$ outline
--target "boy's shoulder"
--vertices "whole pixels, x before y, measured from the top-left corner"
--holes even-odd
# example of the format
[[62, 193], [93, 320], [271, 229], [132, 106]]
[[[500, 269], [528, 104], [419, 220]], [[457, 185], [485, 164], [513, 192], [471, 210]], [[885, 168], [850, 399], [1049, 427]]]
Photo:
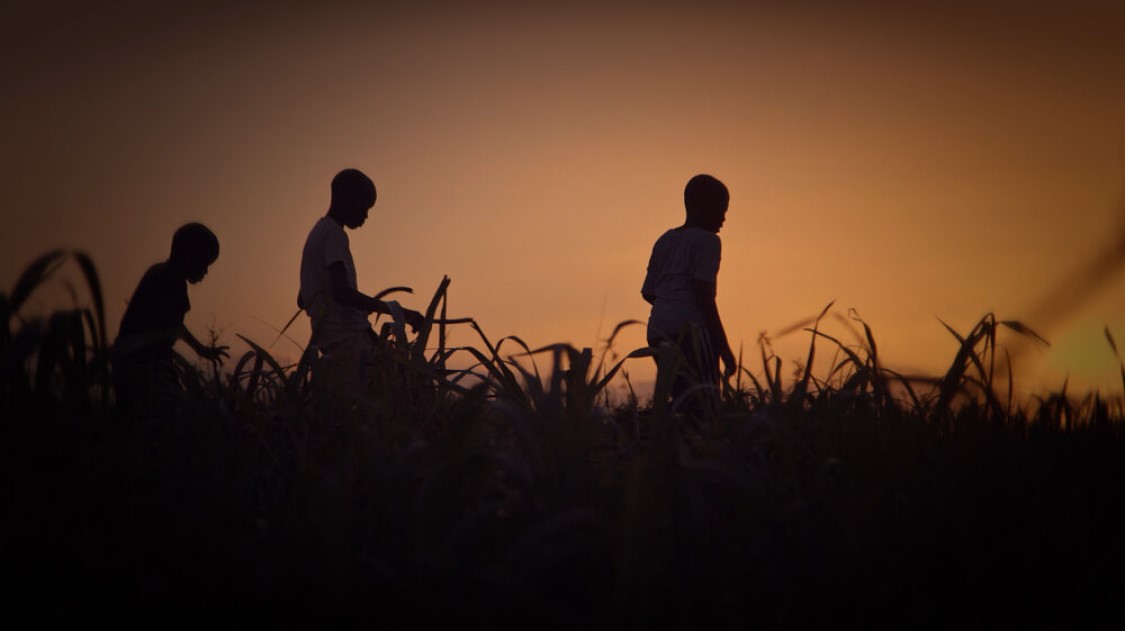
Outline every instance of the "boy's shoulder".
[[145, 273], [142, 279], [147, 279], [151, 282], [162, 283], [160, 284], [176, 282], [177, 280], [186, 282], [181, 275], [177, 274], [168, 261], [162, 261], [151, 265]]
[[681, 225], [667, 230], [659, 237], [658, 241], [700, 242], [705, 243], [718, 243], [720, 240], [719, 235], [708, 230], [694, 226], [687, 226]]
[[328, 216], [320, 217], [310, 230], [309, 235], [309, 240], [313, 241], [324, 238], [335, 238], [344, 240], [345, 242], [348, 240], [347, 235], [342, 226]]
[[143, 275], [137, 287], [138, 292], [174, 293], [187, 292], [187, 281], [183, 274], [176, 271], [168, 261], [161, 261], [150, 266]]

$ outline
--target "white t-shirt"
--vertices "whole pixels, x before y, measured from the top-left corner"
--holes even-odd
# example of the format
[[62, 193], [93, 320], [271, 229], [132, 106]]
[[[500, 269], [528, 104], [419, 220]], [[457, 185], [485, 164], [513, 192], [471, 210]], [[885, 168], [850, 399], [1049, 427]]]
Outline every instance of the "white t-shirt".
[[306, 312], [312, 320], [314, 329], [332, 332], [363, 330], [370, 327], [366, 313], [361, 310], [340, 304], [333, 299], [328, 267], [333, 263], [342, 262], [346, 271], [348, 287], [358, 289], [354, 264], [350, 251], [348, 236], [341, 225], [327, 215], [318, 220], [310, 232], [303, 249], [300, 271], [300, 296]]
[[721, 241], [717, 234], [698, 227], [681, 226], [667, 231], [658, 239], [653, 248], [641, 294], [651, 294], [654, 298], [648, 325], [650, 339], [658, 337], [677, 337], [689, 324], [705, 329], [705, 322], [695, 300], [693, 281], [699, 280], [714, 283], [717, 279], [721, 255]]

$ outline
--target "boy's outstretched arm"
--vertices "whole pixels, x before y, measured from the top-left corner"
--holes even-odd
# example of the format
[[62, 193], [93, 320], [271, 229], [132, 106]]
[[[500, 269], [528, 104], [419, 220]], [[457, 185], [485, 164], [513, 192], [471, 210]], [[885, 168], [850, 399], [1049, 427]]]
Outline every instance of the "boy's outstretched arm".
[[229, 359], [228, 346], [224, 345], [216, 346], [208, 346], [203, 344], [185, 327], [181, 327], [179, 335], [180, 339], [184, 340], [198, 355], [204, 359], [221, 363], [225, 357]]
[[723, 364], [723, 375], [728, 377], [734, 374], [738, 368], [718, 312], [716, 300], [717, 286], [714, 282], [695, 280], [693, 284], [696, 303], [703, 315], [708, 332], [714, 343], [720, 359]]
[[[343, 263], [337, 262], [328, 266], [329, 276], [332, 284], [333, 298], [338, 303], [358, 309], [368, 313], [374, 312], [384, 314], [391, 314], [390, 309], [385, 302], [366, 295], [348, 286], [346, 269]], [[424, 319], [420, 312], [403, 308], [407, 323], [415, 330], [422, 326]]]

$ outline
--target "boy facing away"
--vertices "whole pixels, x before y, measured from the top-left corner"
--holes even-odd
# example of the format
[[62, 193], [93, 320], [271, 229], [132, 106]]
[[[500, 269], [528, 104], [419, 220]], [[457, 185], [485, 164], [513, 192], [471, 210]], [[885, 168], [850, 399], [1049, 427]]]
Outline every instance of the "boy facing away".
[[142, 398], [150, 399], [155, 395], [167, 393], [167, 389], [180, 390], [173, 362], [173, 345], [182, 339], [203, 359], [220, 362], [229, 355], [226, 346], [211, 347], [203, 344], [184, 326], [184, 317], [190, 309], [187, 286], [201, 281], [219, 255], [219, 243], [213, 232], [200, 223], [188, 223], [174, 232], [169, 259], [153, 265], [145, 272], [133, 293], [122, 318], [114, 346], [113, 368], [118, 405], [124, 409], [134, 409]]
[[[298, 306], [307, 313], [311, 321], [313, 346], [322, 354], [319, 372], [329, 386], [343, 392], [355, 392], [364, 382], [365, 368], [370, 362], [376, 348], [376, 338], [368, 320], [369, 313], [392, 313], [389, 304], [358, 291], [356, 272], [345, 227], [354, 230], [362, 226], [377, 198], [376, 188], [371, 179], [359, 170], [346, 168], [332, 179], [330, 205], [326, 214], [317, 221], [308, 235], [302, 252]], [[423, 325], [423, 317], [418, 311], [403, 309], [407, 321], [414, 329]]]
[[[671, 394], [676, 401], [695, 384], [719, 386], [719, 361], [722, 361], [724, 378], [733, 374], [738, 369], [716, 306], [717, 278], [721, 255], [721, 243], [718, 234], [723, 224], [729, 203], [729, 191], [723, 183], [710, 175], [700, 174], [690, 179], [684, 190], [686, 217], [684, 224], [666, 231], [654, 244], [642, 290], [642, 297], [652, 305], [647, 332], [648, 344], [654, 347], [673, 345], [683, 354], [673, 381]], [[658, 362], [658, 372], [672, 369]]]

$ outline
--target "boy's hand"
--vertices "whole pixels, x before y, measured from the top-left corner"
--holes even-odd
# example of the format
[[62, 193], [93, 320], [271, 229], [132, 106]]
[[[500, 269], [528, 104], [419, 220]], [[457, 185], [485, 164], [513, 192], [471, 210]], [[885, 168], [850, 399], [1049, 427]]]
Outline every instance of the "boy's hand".
[[220, 346], [202, 347], [196, 350], [199, 356], [206, 360], [216, 362], [221, 365], [224, 359], [229, 358], [229, 355], [228, 351], [229, 347], [225, 345]]

